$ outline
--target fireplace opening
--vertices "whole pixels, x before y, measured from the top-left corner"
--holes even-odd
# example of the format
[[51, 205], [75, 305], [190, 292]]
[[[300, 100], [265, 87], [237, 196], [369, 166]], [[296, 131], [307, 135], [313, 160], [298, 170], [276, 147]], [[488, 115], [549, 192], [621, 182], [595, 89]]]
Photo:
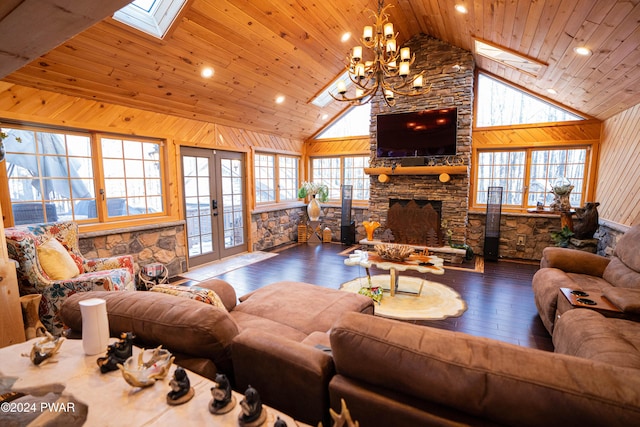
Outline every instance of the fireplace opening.
[[434, 247], [443, 247], [443, 242], [441, 231], [441, 223], [442, 201], [421, 200], [389, 199], [389, 209], [387, 217], [387, 226], [393, 234], [395, 243]]

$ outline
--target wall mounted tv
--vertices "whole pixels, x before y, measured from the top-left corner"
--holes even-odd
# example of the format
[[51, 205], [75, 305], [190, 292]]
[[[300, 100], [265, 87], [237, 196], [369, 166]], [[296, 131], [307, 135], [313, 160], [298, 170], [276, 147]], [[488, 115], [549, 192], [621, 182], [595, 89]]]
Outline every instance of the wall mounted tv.
[[377, 157], [388, 157], [392, 158], [411, 157], [444, 156], [456, 154], [457, 114], [457, 108], [446, 108], [448, 109], [427, 110], [404, 113], [384, 114], [377, 115]]

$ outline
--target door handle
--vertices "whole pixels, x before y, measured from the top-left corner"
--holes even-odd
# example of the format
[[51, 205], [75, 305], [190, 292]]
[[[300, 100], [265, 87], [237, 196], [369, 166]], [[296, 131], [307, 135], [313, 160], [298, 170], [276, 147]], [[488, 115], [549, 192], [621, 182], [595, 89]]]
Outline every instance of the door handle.
[[212, 202], [212, 209], [214, 209], [214, 210], [218, 208], [218, 205], [217, 200], [213, 199]]

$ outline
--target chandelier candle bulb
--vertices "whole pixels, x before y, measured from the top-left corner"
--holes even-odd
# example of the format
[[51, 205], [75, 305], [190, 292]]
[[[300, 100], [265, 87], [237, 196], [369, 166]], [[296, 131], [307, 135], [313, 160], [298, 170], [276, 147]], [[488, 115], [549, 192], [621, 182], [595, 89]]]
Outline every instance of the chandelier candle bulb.
[[396, 40], [392, 38], [393, 39], [388, 40], [386, 46], [386, 51], [390, 53], [395, 53], [396, 51]]
[[397, 65], [396, 61], [392, 61], [388, 63], [388, 67], [390, 71], [395, 71], [397, 69]]
[[390, 90], [385, 90], [385, 97], [387, 100], [391, 100], [394, 99], [394, 95], [392, 91]]
[[371, 41], [373, 34], [373, 27], [371, 26], [365, 26], [363, 32], [363, 39], [368, 42]]
[[343, 94], [346, 93], [346, 85], [344, 81], [343, 80], [339, 80], [337, 84], [337, 90], [339, 94]]
[[363, 79], [365, 75], [365, 68], [364, 64], [360, 63], [356, 65], [355, 73], [356, 75], [359, 79]]
[[360, 98], [363, 97], [364, 93], [364, 90], [360, 88], [356, 88], [356, 98]]
[[394, 32], [393, 27], [393, 23], [386, 23], [384, 26], [384, 34], [385, 38], [389, 39], [393, 37]]
[[414, 80], [413, 82], [413, 86], [415, 89], [419, 89], [423, 87], [423, 77], [422, 75], [418, 75]]
[[411, 57], [410, 50], [411, 49], [407, 47], [400, 49], [400, 53], [401, 59], [403, 62], [410, 61]]
[[354, 62], [359, 62], [362, 58], [362, 46], [355, 46], [353, 49], [353, 51], [352, 58]]
[[408, 76], [410, 71], [410, 67], [408, 62], [401, 62], [400, 64], [399, 71], [399, 75], [402, 77], [406, 77]]

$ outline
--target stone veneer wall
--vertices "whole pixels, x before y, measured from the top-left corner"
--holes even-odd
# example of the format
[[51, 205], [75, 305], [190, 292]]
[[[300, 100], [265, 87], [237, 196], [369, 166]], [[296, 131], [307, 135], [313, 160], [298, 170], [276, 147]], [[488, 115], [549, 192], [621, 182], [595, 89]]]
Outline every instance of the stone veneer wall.
[[107, 257], [118, 255], [131, 254], [134, 258], [136, 273], [140, 270], [140, 266], [158, 262], [166, 265], [170, 278], [188, 270], [187, 265], [184, 220], [172, 223], [140, 227], [132, 227], [117, 231], [112, 230], [101, 232], [82, 233], [79, 238], [80, 251], [86, 258]]
[[[404, 112], [454, 107], [458, 107], [457, 156], [431, 157], [427, 158], [427, 164], [440, 166], [451, 165], [470, 165], [474, 70], [475, 64], [471, 53], [426, 35], [418, 35], [405, 43], [415, 54], [416, 60], [411, 69], [425, 71], [426, 82], [431, 84], [431, 91], [423, 96], [410, 97], [398, 96], [394, 107], [389, 108], [382, 98], [372, 101], [371, 144], [371, 167], [379, 167], [400, 165], [400, 160], [375, 157], [376, 143], [376, 115], [380, 114]], [[380, 183], [375, 175], [370, 178], [370, 199], [369, 210], [372, 214], [371, 218], [380, 222], [382, 226], [378, 231], [383, 232], [389, 207], [389, 198], [429, 200], [442, 200], [442, 218], [459, 243], [465, 243], [467, 231], [467, 216], [469, 196], [469, 173], [462, 175], [452, 175], [450, 182], [441, 183], [436, 175], [391, 175], [388, 183]]]
[[252, 237], [253, 247], [252, 251], [259, 251], [290, 243], [297, 242], [298, 224], [302, 221], [306, 220], [306, 206], [298, 207], [283, 209], [256, 211], [252, 212], [251, 217], [250, 232]]

